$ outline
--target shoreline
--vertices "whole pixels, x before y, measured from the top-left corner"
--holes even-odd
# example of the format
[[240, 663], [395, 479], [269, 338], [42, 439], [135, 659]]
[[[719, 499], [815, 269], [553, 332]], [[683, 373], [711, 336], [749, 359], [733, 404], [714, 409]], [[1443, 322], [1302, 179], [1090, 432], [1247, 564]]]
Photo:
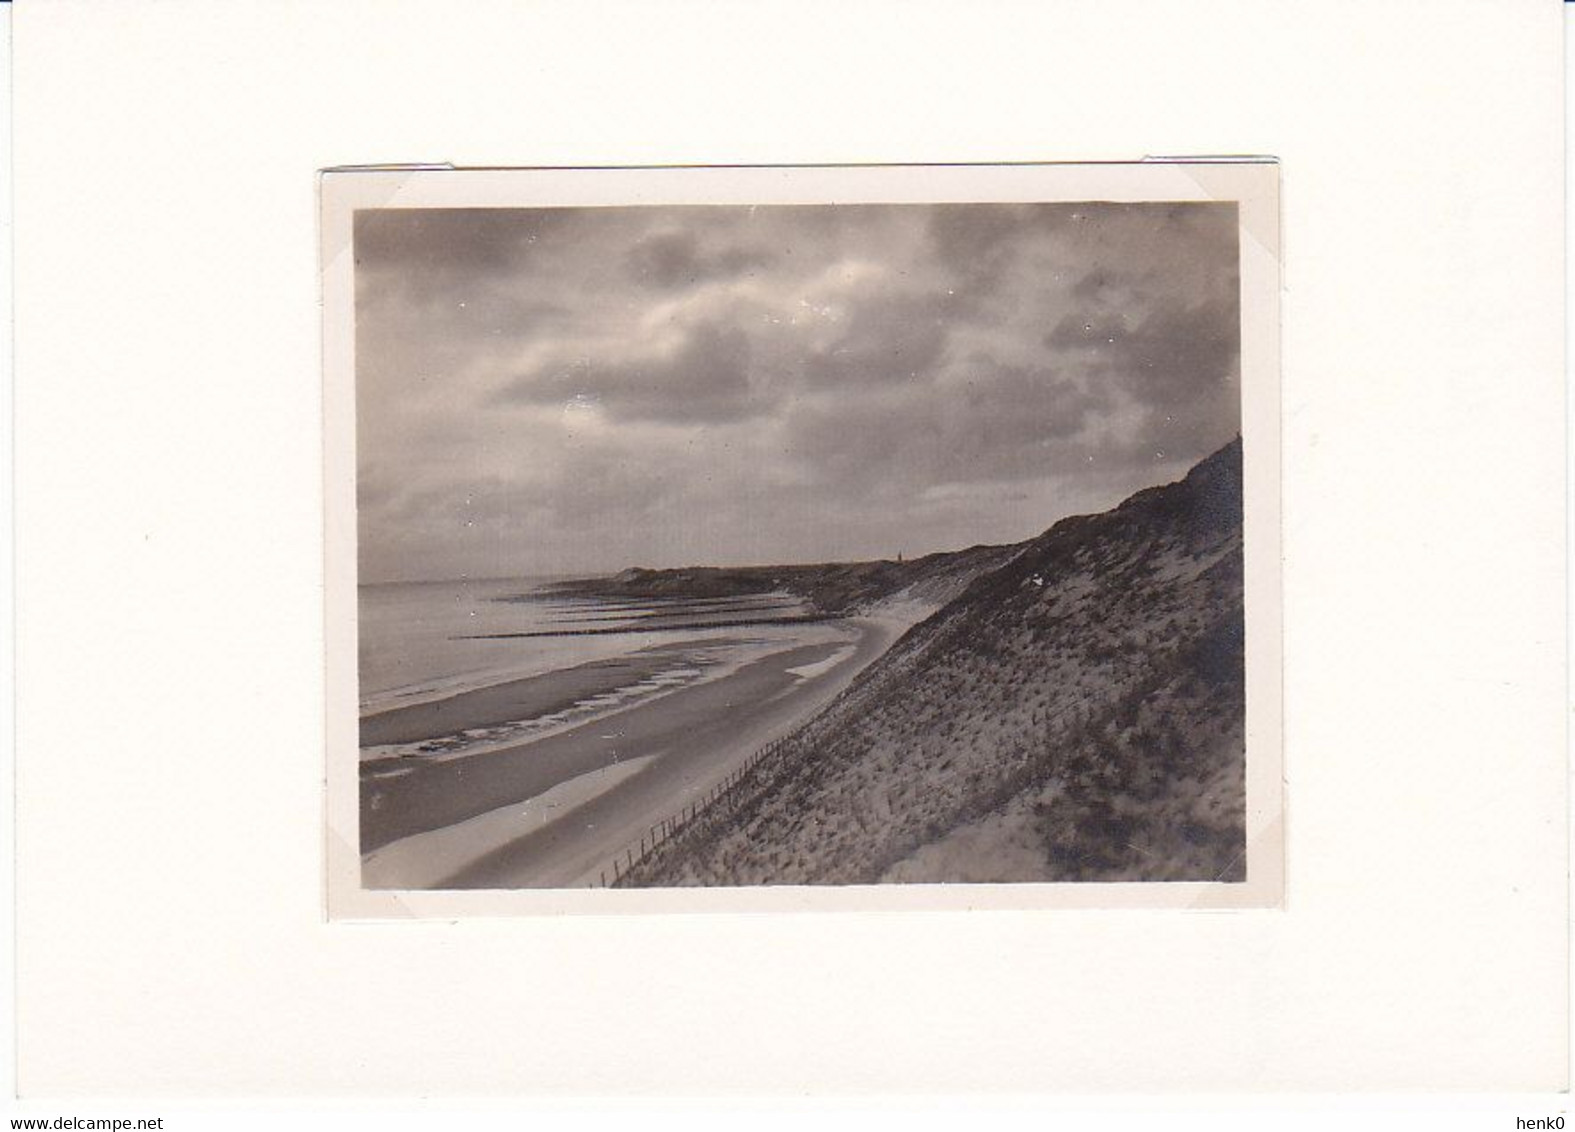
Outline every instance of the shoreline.
[[817, 627], [812, 635], [733, 644], [734, 655], [713, 666], [704, 679], [594, 715], [547, 734], [521, 736], [511, 741], [480, 745], [471, 750], [362, 761], [361, 766], [363, 851], [398, 837], [447, 825], [497, 806], [525, 800], [572, 776], [651, 752], [653, 745], [676, 745], [684, 736], [676, 721], [691, 726], [753, 699], [748, 690], [774, 669], [800, 665], [822, 659], [847, 642], [853, 631], [842, 626]]
[[[557, 734], [489, 753], [415, 766], [397, 778], [362, 780], [362, 857], [418, 853], [423, 841], [465, 864], [431, 887], [476, 888], [564, 887], [585, 884], [650, 826], [702, 795], [762, 746], [816, 714], [922, 616], [919, 607], [885, 610], [840, 621], [834, 638], [809, 643], [784, 640], [781, 648], [744, 661], [724, 675], [671, 690]], [[642, 771], [611, 786], [554, 819], [527, 829], [502, 819], [476, 823], [473, 819], [521, 809], [558, 786], [638, 758]], [[472, 834], [454, 828], [469, 821]]]
[[611, 692], [657, 675], [677, 664], [696, 663], [697, 646], [716, 647], [737, 643], [733, 638], [713, 641], [700, 640], [656, 646], [619, 656], [593, 660], [566, 668], [458, 691], [438, 699], [384, 707], [360, 716], [360, 748], [365, 748], [443, 739], [470, 729], [491, 727], [564, 711], [589, 698]]
[[725, 678], [751, 662], [791, 648], [845, 642], [848, 630], [837, 623], [822, 627], [796, 626], [787, 632], [693, 636], [600, 657], [566, 667], [456, 690], [440, 697], [371, 711], [360, 720], [359, 765], [362, 776], [390, 778], [407, 774], [426, 764], [508, 751], [605, 720], [688, 688]]
[[363, 886], [373, 889], [438, 888], [450, 876], [472, 864], [487, 851], [486, 847], [506, 844], [530, 831], [564, 819], [592, 799], [645, 770], [650, 760], [637, 758], [569, 779], [532, 798], [506, 805], [453, 825], [393, 842], [364, 856], [362, 863]]
[[849, 620], [844, 614], [818, 613], [769, 618], [748, 618], [686, 623], [674, 625], [643, 625], [637, 624], [603, 628], [538, 630], [466, 635], [456, 638], [463, 640], [499, 640], [541, 638], [574, 637], [672, 632], [695, 632], [729, 628], [809, 625]]

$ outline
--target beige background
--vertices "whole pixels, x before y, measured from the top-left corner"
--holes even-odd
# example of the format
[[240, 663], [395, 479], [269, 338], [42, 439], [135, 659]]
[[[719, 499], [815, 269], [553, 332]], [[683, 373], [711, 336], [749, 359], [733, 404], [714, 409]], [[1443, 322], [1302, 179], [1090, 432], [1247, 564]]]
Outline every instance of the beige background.
[[[19, 1053], [23, 1093], [189, 1093], [1081, 1089], [1554, 1088], [1566, 1067], [1560, 10], [1551, 0], [1364, 3], [751, 4], [55, 3], [16, 6]], [[467, 164], [1124, 159], [1148, 154], [1276, 153], [1282, 164], [1288, 906], [1268, 912], [1026, 912], [570, 917], [390, 925], [328, 924], [322, 917], [323, 590], [315, 168], [349, 162], [428, 160]]]

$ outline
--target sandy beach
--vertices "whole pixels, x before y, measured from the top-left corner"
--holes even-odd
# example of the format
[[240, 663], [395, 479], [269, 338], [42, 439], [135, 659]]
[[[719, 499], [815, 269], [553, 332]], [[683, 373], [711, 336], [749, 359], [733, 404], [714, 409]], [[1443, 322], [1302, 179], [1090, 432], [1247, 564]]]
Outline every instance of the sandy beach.
[[593, 697], [605, 696], [691, 663], [696, 649], [679, 646], [660, 646], [623, 656], [594, 661], [558, 671], [500, 683], [434, 701], [401, 706], [364, 716], [359, 727], [362, 749], [442, 738], [463, 731], [499, 726], [513, 720], [530, 719], [565, 712]]
[[[673, 815], [731, 772], [755, 750], [802, 722], [839, 693], [922, 613], [915, 608], [804, 627], [808, 643], [784, 635], [780, 648], [704, 679], [528, 742], [446, 760], [403, 759], [392, 773], [364, 774], [361, 791], [363, 866], [368, 887], [522, 888], [575, 886], [594, 882], [615, 856], [657, 821]], [[521, 707], [571, 699], [637, 674], [596, 663], [551, 674], [540, 682], [521, 681], [476, 693], [470, 703], [444, 709], [443, 725], [472, 716], [507, 715]], [[426, 714], [370, 716], [378, 738], [407, 737], [434, 725], [430, 708]], [[634, 664], [660, 666], [694, 642], [677, 642]], [[621, 766], [639, 760], [636, 772]]]

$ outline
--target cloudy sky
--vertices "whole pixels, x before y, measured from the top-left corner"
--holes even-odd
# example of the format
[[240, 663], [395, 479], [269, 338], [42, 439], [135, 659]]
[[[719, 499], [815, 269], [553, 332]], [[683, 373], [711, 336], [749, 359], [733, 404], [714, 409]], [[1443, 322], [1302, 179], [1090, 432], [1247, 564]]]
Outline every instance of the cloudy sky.
[[355, 226], [360, 547], [363, 581], [610, 572], [630, 565], [741, 564], [882, 558], [1030, 538], [1066, 515], [1105, 509], [1137, 489], [1176, 478], [1239, 431], [1239, 312], [1235, 205], [1167, 204], [923, 205], [359, 211]]

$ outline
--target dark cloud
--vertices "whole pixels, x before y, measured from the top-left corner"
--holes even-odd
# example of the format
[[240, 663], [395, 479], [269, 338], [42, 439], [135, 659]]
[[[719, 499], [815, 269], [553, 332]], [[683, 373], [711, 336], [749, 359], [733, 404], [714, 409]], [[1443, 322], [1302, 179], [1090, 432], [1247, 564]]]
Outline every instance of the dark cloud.
[[935, 256], [958, 280], [977, 291], [992, 292], [1001, 280], [1027, 230], [1045, 222], [1042, 210], [1056, 206], [1042, 206], [1039, 214], [1030, 206], [1002, 205], [987, 207], [955, 204], [934, 206], [929, 213], [928, 234]]
[[358, 274], [391, 270], [414, 272], [467, 270], [473, 272], [503, 271], [514, 264], [517, 251], [529, 242], [537, 226], [551, 221], [545, 214], [512, 210], [378, 209], [357, 211], [354, 221], [354, 256]]
[[803, 370], [811, 386], [840, 386], [851, 383], [916, 381], [930, 377], [944, 358], [951, 328], [968, 312], [969, 302], [944, 292], [934, 293], [878, 293], [856, 304], [847, 318], [847, 329], [824, 349], [808, 351]]
[[809, 207], [379, 210], [356, 217], [358, 436], [363, 567], [370, 578], [546, 572], [712, 561], [808, 560], [930, 550], [1032, 536], [1073, 510], [1096, 508], [1179, 472], [1239, 430], [1239, 308], [1235, 205], [1090, 203]]
[[758, 247], [736, 246], [709, 252], [702, 250], [698, 237], [691, 231], [669, 231], [655, 234], [635, 244], [628, 253], [627, 267], [630, 277], [637, 282], [656, 289], [670, 289], [695, 285], [717, 279], [729, 278], [771, 264], [775, 257]]
[[359, 279], [387, 272], [416, 279], [431, 275], [470, 278], [505, 275], [525, 268], [538, 245], [559, 239], [580, 222], [581, 209], [380, 209], [357, 211], [354, 224], [354, 256]]
[[961, 380], [893, 391], [866, 390], [835, 399], [821, 399], [795, 405], [787, 415], [785, 452], [800, 464], [805, 478], [841, 490], [908, 492], [931, 485], [1042, 478], [1064, 472], [1078, 461], [1067, 459], [1063, 443], [1077, 436], [1098, 410], [1108, 404], [1107, 390], [1086, 387], [1052, 371], [1005, 364], [977, 354], [960, 368]]
[[1088, 273], [1076, 281], [1070, 292], [1073, 297], [1084, 302], [1107, 303], [1113, 299], [1112, 293], [1117, 281], [1108, 270], [1101, 268]]
[[[572, 246], [574, 230], [580, 225], [580, 209], [376, 209], [356, 212], [353, 240], [358, 308], [385, 307], [423, 307], [454, 300], [481, 301], [511, 282], [550, 272], [553, 262]], [[545, 288], [531, 298], [547, 302], [551, 293]]]
[[1066, 315], [1044, 340], [1049, 349], [1081, 356], [1093, 374], [1112, 381], [1152, 414], [1191, 413], [1199, 403], [1213, 407], [1222, 392], [1235, 392], [1239, 374], [1239, 304], [1234, 295], [1190, 305], [1183, 299], [1156, 302], [1144, 313], [1131, 315], [1107, 308]]

